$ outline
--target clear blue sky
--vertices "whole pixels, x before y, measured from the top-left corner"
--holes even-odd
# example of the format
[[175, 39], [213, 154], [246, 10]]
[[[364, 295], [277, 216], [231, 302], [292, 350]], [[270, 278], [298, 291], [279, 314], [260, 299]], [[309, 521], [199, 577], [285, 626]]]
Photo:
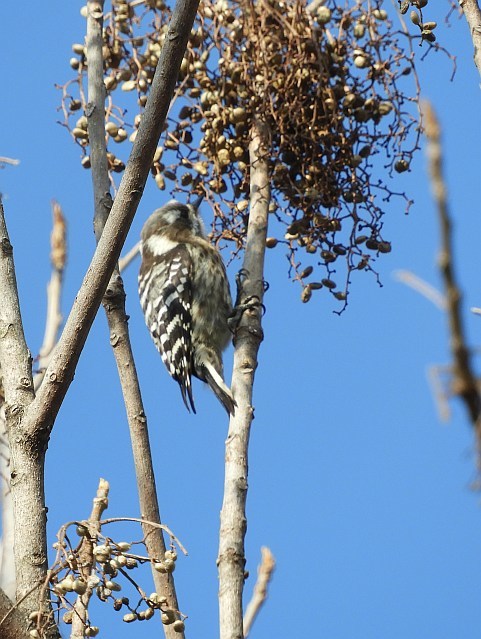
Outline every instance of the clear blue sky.
[[[366, 273], [355, 278], [348, 311], [338, 318], [331, 297], [320, 294], [302, 306], [298, 287], [287, 280], [287, 262], [281, 251], [268, 251], [265, 335], [255, 387], [256, 418], [252, 430], [248, 508], [247, 566], [251, 573], [245, 592], [251, 593], [261, 545], [269, 545], [278, 562], [269, 598], [251, 635], [257, 639], [311, 636], [333, 639], [478, 639], [481, 625], [481, 516], [478, 494], [470, 489], [476, 475], [472, 433], [460, 404], [452, 402], [452, 422], [441, 425], [427, 379], [428, 367], [450, 362], [445, 317], [437, 308], [393, 278], [396, 269], [409, 269], [436, 286], [440, 285], [436, 262], [438, 227], [426, 173], [425, 155], [419, 152], [410, 172], [399, 177], [399, 186], [416, 200], [407, 218], [399, 201], [388, 204], [385, 237], [393, 241], [393, 252], [379, 261], [383, 289]], [[77, 4], [53, 0], [48, 3], [5, 4], [0, 29], [0, 63], [3, 90], [0, 105], [0, 154], [21, 159], [20, 166], [1, 171], [0, 180], [15, 256], [27, 341], [35, 354], [42, 340], [49, 266], [50, 200], [55, 197], [63, 207], [69, 223], [69, 261], [63, 306], [67, 313], [94, 249], [90, 174], [79, 166], [77, 149], [56, 121], [59, 94], [53, 87], [69, 77], [70, 44], [82, 39], [85, 25]], [[215, 563], [222, 492], [226, 416], [210, 393], [195, 385], [198, 416], [188, 415], [147, 334], [136, 295], [137, 263], [125, 275], [131, 330], [150, 428], [163, 517], [190, 551], [188, 559], [179, 559], [176, 580], [182, 610], [188, 615], [188, 637], [217, 636], [217, 576]], [[111, 482], [109, 516], [138, 516], [138, 510], [127, 426], [104, 316], [99, 312], [74, 381], [54, 429], [47, 458], [47, 497], [51, 541], [62, 522], [87, 517], [100, 475]], [[425, 96], [432, 100], [443, 125], [450, 202], [455, 219], [457, 268], [464, 287], [468, 332], [473, 346], [480, 343], [481, 319], [468, 314], [469, 306], [481, 306], [480, 273], [480, 91], [468, 30], [463, 20], [453, 19], [449, 29], [442, 23], [449, 2], [430, 3], [428, 19], [438, 19], [438, 38], [459, 59], [456, 80], [450, 83], [451, 65], [443, 55], [432, 55], [419, 67]], [[120, 614], [101, 606], [93, 615], [103, 637], [158, 637], [156, 622], [128, 625], [120, 622]], [[148, 214], [168, 197], [149, 182], [127, 243], [133, 245]], [[129, 528], [116, 533], [125, 538], [140, 537]], [[152, 590], [146, 573], [145, 590]]]

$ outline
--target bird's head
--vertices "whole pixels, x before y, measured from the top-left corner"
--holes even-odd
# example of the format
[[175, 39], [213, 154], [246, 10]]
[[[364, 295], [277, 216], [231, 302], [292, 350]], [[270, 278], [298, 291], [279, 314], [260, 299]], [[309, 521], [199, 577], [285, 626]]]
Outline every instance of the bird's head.
[[170, 226], [174, 230], [181, 231], [185, 230], [190, 231], [196, 236], [205, 237], [205, 231], [203, 222], [198, 210], [202, 198], [200, 198], [192, 204], [183, 204], [173, 199], [160, 208], [154, 211], [145, 223], [141, 233], [141, 239], [144, 241], [153, 234], [160, 233]]

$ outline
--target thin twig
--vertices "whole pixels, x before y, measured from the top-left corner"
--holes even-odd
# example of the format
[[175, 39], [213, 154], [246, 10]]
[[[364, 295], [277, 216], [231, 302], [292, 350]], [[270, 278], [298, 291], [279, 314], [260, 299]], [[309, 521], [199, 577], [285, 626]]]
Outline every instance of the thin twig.
[[275, 558], [268, 547], [261, 547], [261, 562], [258, 568], [258, 574], [256, 583], [254, 587], [253, 595], [251, 600], [247, 606], [243, 621], [244, 629], [244, 639], [248, 637], [253, 624], [268, 595], [268, 587], [275, 568]]
[[447, 309], [447, 304], [446, 297], [432, 285], [408, 270], [397, 270], [394, 274], [396, 279], [416, 291], [430, 301], [441, 310], [446, 311]]
[[[462, 398], [476, 433], [479, 454], [481, 454], [481, 398], [479, 393], [475, 374], [472, 366], [470, 354], [466, 341], [462, 315], [462, 294], [456, 278], [453, 259], [452, 224], [447, 202], [446, 189], [443, 173], [443, 163], [439, 124], [432, 106], [429, 102], [425, 102], [424, 107], [426, 136], [428, 140], [427, 150], [433, 195], [436, 201], [439, 216], [441, 235], [441, 247], [439, 255], [439, 266], [445, 289], [445, 293], [449, 323], [450, 344], [453, 361], [453, 393]], [[478, 463], [481, 468], [481, 457], [478, 457]]]
[[100, 478], [96, 496], [93, 501], [93, 506], [88, 522], [89, 535], [83, 537], [78, 556], [78, 564], [81, 576], [88, 585], [85, 593], [78, 596], [74, 605], [74, 609], [75, 613], [72, 618], [71, 639], [83, 639], [88, 622], [88, 607], [93, 592], [92, 588], [89, 584], [89, 578], [91, 575], [95, 576], [96, 561], [93, 553], [93, 549], [97, 536], [101, 529], [100, 519], [104, 511], [108, 506], [109, 483], [105, 480]]
[[119, 272], [123, 272], [137, 256], [140, 250], [140, 240], [123, 256], [119, 260], [118, 267], [119, 265]]
[[66, 222], [61, 207], [56, 201], [52, 201], [53, 226], [51, 236], [51, 251], [50, 255], [52, 267], [51, 277], [47, 287], [47, 308], [45, 329], [43, 342], [39, 352], [38, 371], [34, 378], [34, 388], [38, 389], [43, 379], [50, 357], [57, 342], [61, 325], [63, 320], [61, 309], [61, 298], [63, 286], [64, 271], [67, 258], [66, 227]]
[[7, 157], [3, 156], [0, 156], [0, 165], [3, 164], [7, 164], [16, 166], [20, 164], [20, 160]]
[[143, 518], [123, 517], [118, 517], [116, 518], [111, 518], [104, 520], [102, 520], [101, 524], [104, 525], [121, 521], [131, 522], [135, 522], [139, 523], [144, 526], [156, 528], [162, 530], [168, 534], [172, 541], [176, 543], [178, 547], [184, 555], [189, 554], [183, 545], [177, 537], [171, 530], [169, 527], [164, 524], [158, 523], [154, 521]]
[[[224, 495], [220, 520], [220, 535], [218, 560], [219, 584], [220, 639], [240, 639], [243, 635], [242, 597], [244, 582], [245, 553], [244, 542], [247, 524], [245, 508], [247, 492], [248, 448], [250, 429], [254, 414], [252, 403], [253, 384], [259, 346], [263, 338], [261, 323], [261, 306], [255, 306], [243, 314], [234, 339], [235, 346], [232, 389], [237, 405], [235, 415], [231, 417], [225, 453], [225, 472]], [[267, 152], [269, 137], [267, 128], [262, 122], [255, 122], [252, 129], [251, 142], [249, 146], [251, 171], [251, 188], [250, 211], [243, 267], [246, 278], [243, 282], [242, 293], [244, 298], [256, 298], [262, 303], [264, 292], [264, 267], [265, 241], [267, 233], [270, 188]]]

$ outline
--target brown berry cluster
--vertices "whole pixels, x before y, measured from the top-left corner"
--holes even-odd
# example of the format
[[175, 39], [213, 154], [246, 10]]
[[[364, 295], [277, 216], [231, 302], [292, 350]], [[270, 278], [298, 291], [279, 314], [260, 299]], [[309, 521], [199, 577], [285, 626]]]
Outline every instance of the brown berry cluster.
[[[123, 611], [123, 622], [129, 623], [151, 619], [158, 609], [163, 624], [170, 625], [178, 632], [183, 632], [185, 616], [177, 610], [171, 607], [166, 597], [154, 592], [148, 596], [136, 582], [132, 572], [142, 564], [150, 562], [160, 572], [171, 573], [175, 570], [177, 555], [173, 542], [162, 558], [151, 559], [144, 555], [135, 553], [131, 542], [121, 541], [117, 542], [108, 537], [103, 537], [98, 530], [90, 528], [87, 522], [74, 522], [62, 527], [58, 536], [59, 540], [54, 545], [58, 555], [50, 571], [49, 591], [53, 614], [62, 614], [62, 621], [67, 624], [71, 624], [76, 613], [74, 609], [75, 598], [80, 595], [85, 595], [89, 598], [95, 594], [100, 601], [110, 603], [115, 611]], [[35, 638], [42, 637], [49, 620], [39, 613], [33, 613], [30, 620], [31, 624], [30, 635]], [[84, 624], [84, 636], [95, 637], [100, 630], [87, 618]], [[131, 598], [121, 595], [124, 584], [134, 588], [138, 603], [132, 603]], [[79, 541], [75, 546], [70, 541], [67, 531], [74, 524]]]
[[399, 4], [400, 12], [405, 15], [411, 6], [410, 19], [412, 23], [418, 27], [420, 31], [421, 43], [424, 41], [431, 43], [436, 42], [436, 37], [433, 30], [437, 27], [437, 23], [433, 21], [424, 21], [423, 14], [423, 9], [428, 5], [428, 0], [398, 0]]
[[[289, 257], [291, 277], [302, 283], [302, 301], [309, 301], [312, 291], [323, 288], [345, 303], [353, 270], [372, 270], [375, 259], [392, 248], [382, 235], [382, 218], [393, 195], [401, 196], [409, 207], [409, 199], [389, 186], [389, 178], [409, 170], [412, 154], [418, 147], [420, 132], [417, 107], [419, 91], [411, 53], [398, 43], [398, 36], [381, 1], [367, 3], [360, 0], [256, 0], [204, 0], [201, 4], [181, 67], [176, 97], [152, 165], [152, 174], [159, 189], [174, 193], [204, 192], [214, 211], [212, 240], [232, 242], [235, 252], [243, 246], [248, 216], [249, 176], [248, 146], [253, 118], [260, 118], [268, 125], [271, 137], [269, 156], [272, 177], [271, 232], [267, 247], [284, 245]], [[106, 127], [111, 171], [123, 171], [125, 159], [116, 151], [124, 140], [134, 140], [168, 26], [170, 11], [162, 0], [136, 1], [115, 0], [106, 19], [104, 36], [105, 84], [107, 90]], [[75, 58], [70, 61], [78, 75], [63, 87], [65, 123], [84, 152], [83, 165], [89, 168], [87, 118], [76, 113], [85, 104], [84, 87], [87, 62], [83, 45], [74, 45]], [[134, 94], [140, 111], [129, 127], [124, 110], [132, 107]], [[319, 269], [322, 276], [315, 282], [305, 281]]]

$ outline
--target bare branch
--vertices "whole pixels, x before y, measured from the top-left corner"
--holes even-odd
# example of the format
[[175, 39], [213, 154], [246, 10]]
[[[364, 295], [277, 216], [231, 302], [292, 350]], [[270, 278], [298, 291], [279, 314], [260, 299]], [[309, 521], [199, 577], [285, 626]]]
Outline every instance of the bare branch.
[[432, 106], [429, 102], [425, 102], [424, 107], [426, 135], [428, 140], [428, 145], [427, 149], [433, 194], [437, 204], [441, 233], [441, 247], [439, 255], [439, 266], [446, 293], [447, 307], [449, 322], [450, 344], [453, 360], [453, 392], [463, 399], [471, 421], [475, 429], [478, 442], [478, 448], [481, 452], [481, 421], [480, 417], [481, 401], [474, 372], [471, 363], [470, 353], [466, 343], [462, 314], [462, 295], [456, 279], [453, 257], [452, 234], [452, 223], [449, 212], [446, 195], [446, 188], [442, 168], [443, 163], [439, 124]]
[[5, 221], [3, 205], [0, 200], [0, 297], [2, 301], [0, 308], [0, 361], [6, 405], [7, 423], [9, 414], [15, 413], [18, 421], [24, 409], [33, 399], [33, 389], [31, 365], [31, 361], [24, 335], [19, 303], [13, 258], [13, 248], [10, 242]]
[[[129, 424], [141, 511], [144, 518], [160, 524], [160, 514], [155, 483], [155, 479], [146, 419], [130, 338], [125, 303], [125, 293], [118, 266], [116, 266], [103, 301], [109, 327], [110, 339], [116, 362]], [[87, 116], [91, 153], [92, 176], [95, 206], [94, 225], [97, 242], [101, 237], [111, 206], [110, 186], [105, 135], [105, 88], [103, 78], [102, 38], [103, 22], [103, 0], [88, 0], [87, 36], [88, 92]], [[174, 611], [179, 608], [172, 574], [157, 572], [151, 564], [156, 591], [167, 598], [168, 604]], [[146, 545], [149, 557], [163, 558], [166, 548], [161, 529], [143, 524]], [[179, 633], [169, 626], [165, 626], [166, 637], [182, 637], [184, 633]]]
[[16, 166], [20, 164], [20, 160], [7, 157], [3, 156], [0, 156], [0, 166], [6, 164], [12, 165]]
[[[0, 203], [0, 294], [2, 301], [0, 308], [0, 357], [5, 395], [5, 417], [11, 455], [10, 468], [12, 498], [14, 506], [14, 544], [16, 575], [17, 601], [21, 602], [22, 615], [39, 608], [37, 587], [43, 582], [47, 566], [46, 518], [44, 487], [44, 459], [47, 437], [46, 431], [33, 432], [31, 437], [27, 436], [23, 428], [24, 419], [34, 395], [30, 356], [25, 341], [20, 313], [13, 259], [13, 252], [6, 228], [3, 209]], [[47, 603], [40, 602], [40, 608]]]
[[52, 272], [50, 280], [47, 286], [47, 310], [44, 337], [39, 353], [38, 365], [39, 371], [34, 378], [34, 388], [38, 389], [43, 379], [45, 371], [54, 348], [57, 342], [59, 333], [63, 318], [61, 311], [61, 300], [64, 272], [67, 256], [66, 231], [66, 224], [62, 209], [57, 202], [52, 201], [53, 225], [51, 236], [51, 251], [50, 255], [52, 266]]
[[429, 283], [408, 270], [396, 270], [395, 275], [396, 279], [419, 293], [431, 302], [441, 310], [446, 311], [447, 309], [447, 302], [445, 296]]
[[14, 540], [14, 527], [13, 506], [9, 480], [10, 470], [10, 452], [6, 432], [6, 428], [4, 408], [0, 399], [0, 497], [1, 519], [0, 564], [0, 587], [9, 598], [13, 601], [15, 598], [16, 586], [14, 557], [12, 551]]
[[[244, 584], [246, 515], [245, 510], [247, 487], [249, 433], [254, 414], [252, 396], [258, 349], [263, 338], [261, 323], [261, 307], [259, 306], [244, 312], [235, 336], [235, 346], [232, 391], [237, 403], [236, 413], [230, 420], [228, 437], [226, 443], [224, 496], [220, 519], [220, 537], [218, 561], [219, 579], [220, 639], [241, 639], [243, 634], [242, 594]], [[252, 129], [250, 146], [251, 182], [250, 211], [243, 267], [247, 278], [243, 283], [242, 292], [245, 298], [256, 296], [261, 304], [264, 292], [264, 261], [270, 191], [267, 151], [269, 143], [269, 134], [266, 126], [260, 122], [255, 122]]]
[[124, 271], [137, 256], [140, 251], [140, 240], [123, 256], [119, 260], [119, 268], [120, 272]]
[[72, 617], [72, 622], [71, 639], [82, 639], [85, 635], [85, 630], [88, 624], [88, 605], [93, 592], [92, 586], [89, 585], [89, 578], [91, 575], [95, 576], [96, 561], [93, 552], [93, 548], [96, 541], [96, 536], [100, 531], [101, 527], [100, 520], [103, 512], [108, 506], [109, 483], [101, 477], [96, 496], [93, 501], [93, 506], [91, 514], [88, 521], [89, 536], [83, 538], [79, 552], [78, 563], [81, 576], [87, 584], [87, 590], [83, 595], [79, 595], [74, 605], [74, 614]]
[[469, 27], [474, 48], [474, 61], [481, 76], [481, 12], [477, 0], [459, 0], [459, 4], [463, 12]]
[[[12, 257], [12, 249], [6, 231], [2, 208], [0, 212], [0, 293], [2, 297], [0, 308], [0, 355], [5, 386], [7, 419], [12, 457], [12, 490], [15, 512], [15, 555], [17, 583], [17, 600], [26, 597], [22, 606], [28, 612], [38, 609], [38, 593], [36, 589], [44, 583], [47, 573], [45, 501], [44, 494], [44, 458], [50, 432], [59, 409], [73, 377], [78, 360], [125, 239], [142, 194], [178, 75], [180, 65], [198, 4], [198, 0], [179, 0], [174, 10], [151, 88], [149, 99], [117, 197], [99, 243], [37, 394], [33, 400], [31, 365], [21, 326]], [[40, 608], [45, 611], [45, 602], [40, 602]]]
[[31, 435], [41, 427], [50, 431], [61, 404], [73, 377], [75, 369], [89, 331], [118, 258], [142, 194], [175, 85], [180, 65], [198, 4], [198, 0], [178, 0], [171, 20], [152, 85], [149, 98], [119, 190], [93, 258], [77, 296], [36, 398], [26, 413], [23, 426], [26, 433]]
[[261, 552], [262, 556], [261, 563], [258, 568], [258, 574], [256, 584], [255, 584], [252, 598], [247, 607], [244, 617], [244, 639], [248, 637], [253, 624], [262, 606], [267, 598], [268, 590], [268, 586], [273, 574], [275, 567], [275, 559], [268, 547], [262, 547]]

